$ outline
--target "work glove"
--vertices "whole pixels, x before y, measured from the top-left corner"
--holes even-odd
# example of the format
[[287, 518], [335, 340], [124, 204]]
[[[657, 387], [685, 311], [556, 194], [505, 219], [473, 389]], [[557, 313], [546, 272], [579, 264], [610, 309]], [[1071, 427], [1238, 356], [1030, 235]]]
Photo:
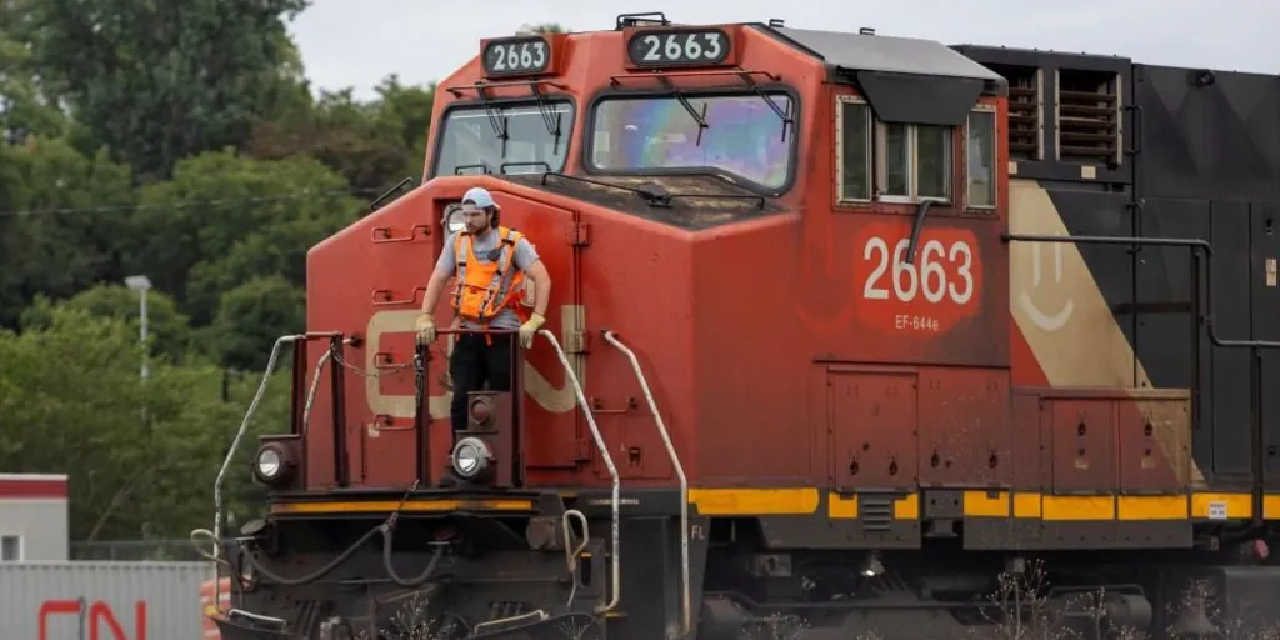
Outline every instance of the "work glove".
[[534, 335], [545, 322], [545, 318], [541, 314], [534, 313], [529, 320], [523, 323], [519, 329], [519, 340], [523, 348], [528, 349], [531, 347]]
[[422, 313], [417, 316], [415, 323], [416, 339], [416, 345], [421, 346], [426, 345], [434, 341], [436, 337], [436, 329], [434, 319], [430, 313]]

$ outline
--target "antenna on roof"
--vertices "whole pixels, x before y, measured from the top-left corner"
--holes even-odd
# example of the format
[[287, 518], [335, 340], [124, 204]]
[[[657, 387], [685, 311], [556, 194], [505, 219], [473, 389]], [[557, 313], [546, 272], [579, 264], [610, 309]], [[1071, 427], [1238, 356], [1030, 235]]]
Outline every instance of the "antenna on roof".
[[877, 33], [874, 28], [866, 27], [860, 27], [859, 32], [860, 35], [873, 36]]
[[773, 27], [785, 27], [785, 22], [783, 19], [773, 18], [768, 19], [768, 26]]

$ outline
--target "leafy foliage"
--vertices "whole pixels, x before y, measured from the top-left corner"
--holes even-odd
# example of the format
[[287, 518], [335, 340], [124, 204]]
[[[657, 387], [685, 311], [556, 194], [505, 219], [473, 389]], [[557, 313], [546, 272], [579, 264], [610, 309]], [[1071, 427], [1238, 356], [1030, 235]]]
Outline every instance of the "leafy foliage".
[[213, 325], [217, 342], [222, 345], [222, 364], [241, 370], [260, 370], [265, 367], [268, 356], [267, 348], [280, 336], [305, 331], [304, 300], [303, 292], [278, 275], [253, 277], [222, 295], [218, 313]]
[[350, 89], [338, 92], [323, 92], [309, 117], [259, 122], [246, 148], [248, 154], [260, 159], [276, 159], [302, 154], [316, 158], [345, 178], [352, 189], [364, 193], [380, 192], [406, 176], [422, 176], [428, 128], [435, 88], [405, 87], [394, 74], [377, 87], [379, 99], [369, 104], [356, 103]]
[[[162, 358], [153, 365], [145, 384], [139, 377], [137, 336], [130, 322], [93, 315], [90, 311], [63, 306], [50, 309], [45, 326], [18, 334], [0, 333], [0, 404], [0, 468], [15, 471], [63, 472], [70, 475], [71, 530], [75, 539], [185, 534], [192, 524], [208, 518], [213, 479], [251, 393], [237, 393], [234, 402], [221, 399], [221, 371], [209, 365], [176, 365]], [[288, 394], [279, 389], [280, 380], [259, 409], [258, 425], [279, 427], [288, 417]], [[231, 490], [230, 495], [245, 495], [243, 488]], [[232, 479], [243, 486], [244, 473]]]
[[[312, 93], [285, 22], [307, 7], [309, 0], [172, 0], [160, 3], [118, 0], [0, 0], [0, 364], [0, 470], [69, 473], [73, 540], [182, 537], [192, 528], [210, 526], [213, 479], [255, 390], [275, 337], [304, 329], [305, 254], [313, 245], [357, 219], [371, 197], [408, 176], [421, 176], [435, 86], [407, 86], [394, 75], [384, 80], [371, 101], [356, 100], [350, 90]], [[247, 435], [285, 429], [290, 398], [286, 351]], [[247, 445], [227, 478], [231, 507], [247, 516], [258, 493], [249, 483]], [[135, 273], [148, 276], [154, 287], [147, 294], [148, 343], [139, 344], [139, 298], [122, 281]], [[150, 367], [145, 384], [138, 372], [144, 354]]]
[[173, 180], [143, 187], [139, 201], [144, 207], [134, 215], [134, 225], [140, 232], [128, 237], [133, 272], [152, 274], [157, 288], [174, 293], [197, 325], [206, 325], [214, 318], [222, 293], [259, 274], [279, 274], [299, 288], [303, 283], [306, 251], [314, 244], [354, 220], [360, 205], [346, 194], [342, 179], [311, 158], [296, 156], [273, 162], [242, 158], [230, 150], [203, 154], [178, 162]]
[[[255, 391], [275, 338], [304, 329], [305, 254], [311, 246], [357, 219], [369, 198], [408, 176], [421, 176], [436, 85], [406, 86], [393, 74], [380, 83], [374, 101], [358, 102], [349, 90], [312, 93], [284, 23], [308, 6], [311, 0], [0, 0], [0, 364], [0, 470], [68, 473], [73, 540], [184, 537], [190, 529], [210, 525], [213, 480]], [[248, 436], [286, 428], [289, 399], [288, 354], [281, 354], [281, 370], [271, 377]], [[226, 486], [232, 512], [250, 513], [257, 492], [248, 485], [248, 447], [243, 447]], [[139, 294], [122, 285], [127, 275], [145, 274], [155, 287], [147, 293], [148, 341], [140, 345]], [[527, 27], [538, 32], [564, 32], [557, 24]], [[138, 373], [143, 355], [150, 366], [145, 382]]]
[[129, 0], [11, 0], [16, 10], [25, 16], [18, 30], [30, 42], [32, 62], [54, 80], [57, 94], [66, 97], [96, 143], [109, 146], [117, 157], [135, 167], [139, 178], [165, 178], [179, 159], [206, 150], [244, 143], [256, 114], [265, 113], [297, 101], [304, 88], [298, 54], [287, 34], [284, 21], [306, 8], [308, 0], [188, 0], [146, 3]]
[[[22, 307], [38, 293], [53, 297], [68, 297], [97, 281], [122, 278], [119, 238], [128, 233], [128, 218], [104, 213], [113, 207], [130, 206], [134, 199], [128, 167], [112, 162], [103, 151], [91, 156], [82, 155], [62, 139], [27, 137], [23, 146], [0, 147], [0, 208], [31, 211], [30, 216], [0, 216], [0, 325], [14, 325]], [[97, 209], [105, 212], [101, 215], [83, 215], [66, 211], [79, 209]]]
[[[63, 309], [81, 311], [96, 317], [122, 320], [137, 328], [141, 323], [139, 294], [122, 285], [101, 283], [79, 293], [59, 305], [43, 294], [22, 313], [21, 324], [24, 330], [49, 329], [55, 316]], [[147, 308], [149, 343], [149, 351], [179, 361], [197, 346], [191, 343], [192, 334], [186, 315], [181, 312], [171, 297], [155, 290], [147, 293]], [[134, 336], [139, 332], [135, 327]]]

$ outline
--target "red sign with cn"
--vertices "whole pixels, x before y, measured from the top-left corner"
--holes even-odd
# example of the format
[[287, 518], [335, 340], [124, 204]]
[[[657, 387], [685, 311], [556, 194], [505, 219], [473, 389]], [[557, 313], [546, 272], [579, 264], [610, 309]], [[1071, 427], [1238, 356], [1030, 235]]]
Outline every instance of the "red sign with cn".
[[[74, 616], [79, 617], [79, 637], [88, 640], [147, 640], [146, 619], [146, 602], [141, 600], [134, 602], [132, 624], [128, 625], [122, 624], [120, 618], [108, 603], [100, 600], [90, 602], [82, 598], [74, 600], [47, 600], [41, 603], [38, 614], [38, 640], [59, 640], [59, 636], [50, 634], [50, 627], [57, 624], [60, 629], [66, 627], [52, 621], [58, 616]], [[126, 631], [127, 627], [134, 629], [131, 636]]]

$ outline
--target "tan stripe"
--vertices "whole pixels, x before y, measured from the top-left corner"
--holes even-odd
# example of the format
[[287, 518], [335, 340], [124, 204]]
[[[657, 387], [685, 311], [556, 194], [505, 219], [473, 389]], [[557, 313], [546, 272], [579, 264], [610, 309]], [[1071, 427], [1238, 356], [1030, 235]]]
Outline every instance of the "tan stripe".
[[[1182, 481], [1189, 480], [1197, 486], [1205, 480], [1190, 454], [1190, 421], [1186, 402], [1169, 401], [1167, 393], [1146, 400], [1152, 384], [1106, 302], [1078, 247], [1074, 244], [1015, 242], [1010, 244], [1010, 301], [1013, 317], [1052, 387], [1097, 387], [1126, 390], [1152, 422], [1153, 432], [1163, 453]], [[1015, 234], [1070, 235], [1047, 191], [1034, 180], [1010, 180], [1010, 232]]]

